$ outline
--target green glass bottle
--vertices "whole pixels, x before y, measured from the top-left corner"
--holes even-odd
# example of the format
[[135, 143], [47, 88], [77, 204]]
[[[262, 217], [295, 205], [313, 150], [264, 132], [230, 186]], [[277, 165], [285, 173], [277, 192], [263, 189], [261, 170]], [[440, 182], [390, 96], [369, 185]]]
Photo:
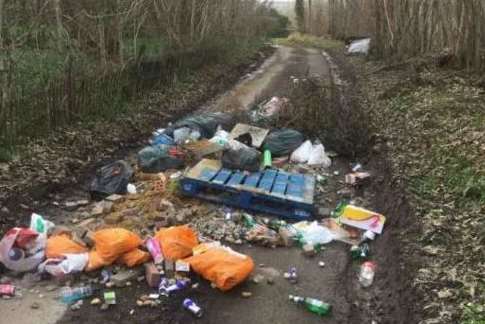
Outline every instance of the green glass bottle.
[[245, 213], [244, 215], [243, 213], [243, 221], [246, 227], [251, 228], [252, 228], [257, 225], [257, 223], [253, 216], [249, 214]]
[[307, 298], [297, 296], [289, 295], [289, 299], [295, 303], [304, 305], [309, 311], [319, 315], [322, 316], [329, 315], [331, 311], [331, 305], [327, 303], [321, 301], [317, 299], [311, 298], [305, 297]]

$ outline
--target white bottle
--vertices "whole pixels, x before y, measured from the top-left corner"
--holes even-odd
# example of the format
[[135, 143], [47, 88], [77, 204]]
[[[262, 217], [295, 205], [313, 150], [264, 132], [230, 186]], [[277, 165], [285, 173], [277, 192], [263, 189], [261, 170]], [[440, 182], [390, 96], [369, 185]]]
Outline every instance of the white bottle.
[[359, 281], [363, 287], [368, 287], [372, 285], [374, 279], [375, 273], [376, 264], [374, 262], [366, 261], [368, 262], [364, 262], [361, 266], [359, 277]]

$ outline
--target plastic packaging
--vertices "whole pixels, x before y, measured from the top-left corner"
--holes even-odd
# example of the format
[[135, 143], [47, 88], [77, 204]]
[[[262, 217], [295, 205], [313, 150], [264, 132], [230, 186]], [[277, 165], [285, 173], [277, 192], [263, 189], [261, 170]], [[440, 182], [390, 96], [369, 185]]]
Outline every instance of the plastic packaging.
[[14, 296], [15, 294], [16, 287], [11, 284], [0, 284], [0, 296]]
[[55, 224], [49, 221], [44, 219], [41, 215], [34, 213], [31, 216], [30, 228], [40, 234], [46, 234], [47, 236], [48, 231], [55, 226]]
[[145, 243], [145, 244], [153, 259], [155, 264], [159, 264], [163, 262], [164, 258], [163, 254], [161, 250], [160, 244], [158, 240], [153, 238], [148, 238]]
[[190, 282], [189, 280], [176, 280], [176, 282], [175, 283], [171, 285], [167, 285], [163, 280], [161, 284], [160, 283], [159, 292], [160, 294], [167, 297], [176, 292], [184, 289], [187, 288]]
[[358, 40], [352, 42], [348, 48], [347, 52], [350, 54], [363, 54], [367, 55], [369, 51], [371, 39], [370, 38], [367, 38]]
[[87, 253], [83, 253], [79, 254], [67, 254], [60, 258], [48, 259], [38, 266], [38, 272], [45, 272], [50, 274], [55, 277], [62, 277], [68, 274], [79, 272], [82, 272], [86, 266], [89, 258]]
[[107, 196], [114, 194], [125, 194], [127, 186], [133, 174], [133, 170], [129, 164], [124, 161], [116, 161], [97, 170], [96, 175], [90, 186], [89, 190], [92, 196], [96, 198], [104, 198]]
[[191, 129], [187, 127], [182, 127], [175, 130], [174, 129], [173, 136], [174, 140], [176, 144], [181, 145], [179, 144], [183, 144], [190, 138], [191, 130]]
[[21, 272], [25, 272], [33, 270], [42, 262], [45, 256], [46, 234], [39, 234], [37, 237], [27, 244], [29, 247], [22, 251], [15, 251], [11, 252], [14, 247], [16, 240], [19, 235], [24, 229], [20, 228], [13, 228], [6, 233], [0, 242], [0, 262], [6, 266], [5, 267], [13, 271]]
[[169, 169], [177, 169], [184, 166], [184, 161], [181, 157], [171, 154], [171, 149], [174, 146], [164, 145], [159, 145], [157, 146], [152, 146], [146, 147], [140, 151], [139, 151], [137, 156], [138, 160], [138, 164], [143, 172], [148, 173], [159, 173], [165, 171]]
[[372, 285], [374, 279], [375, 273], [376, 265], [374, 262], [368, 261], [364, 262], [361, 266], [359, 277], [359, 281], [363, 287], [368, 287]]
[[219, 125], [226, 130], [232, 129], [235, 124], [233, 116], [229, 114], [220, 112], [210, 112], [206, 113], [203, 113], [187, 117], [174, 123], [171, 127], [167, 128], [166, 133], [170, 135], [177, 129], [184, 127], [188, 127], [193, 131], [198, 131], [201, 137], [207, 139], [213, 137], [217, 130]]
[[312, 151], [312, 145], [311, 141], [307, 140], [296, 149], [291, 155], [290, 159], [292, 162], [299, 163], [304, 163], [308, 162], [308, 160]]
[[150, 139], [149, 143], [154, 146], [159, 145], [175, 145], [175, 143], [174, 139], [167, 135], [168, 134], [161, 133], [154, 134], [154, 136]]
[[321, 244], [325, 244], [329, 243], [333, 241], [334, 237], [331, 231], [326, 227], [320, 225], [316, 222], [309, 223], [307, 222], [300, 222], [293, 225], [298, 232], [300, 237], [301, 244], [310, 244], [315, 246]]
[[295, 150], [302, 144], [304, 140], [304, 136], [299, 132], [295, 130], [291, 129], [279, 129], [271, 132], [266, 138], [263, 145], [263, 149], [266, 150], [266, 149], [270, 151], [274, 157], [278, 157], [285, 156], [289, 155]]
[[317, 145], [313, 145], [308, 159], [308, 165], [320, 165], [325, 168], [329, 168], [331, 165], [331, 159], [326, 155], [324, 147], [322, 144], [315, 144]]
[[257, 150], [246, 146], [242, 148], [237, 150], [230, 149], [224, 152], [222, 159], [222, 164], [224, 168], [242, 170], [257, 172], [260, 168], [261, 160], [261, 153]]
[[84, 287], [80, 287], [76, 288], [66, 287], [62, 288], [60, 292], [60, 297], [62, 302], [67, 304], [71, 304], [79, 300], [84, 299], [93, 295], [94, 291], [92, 287], [91, 286], [88, 286]]

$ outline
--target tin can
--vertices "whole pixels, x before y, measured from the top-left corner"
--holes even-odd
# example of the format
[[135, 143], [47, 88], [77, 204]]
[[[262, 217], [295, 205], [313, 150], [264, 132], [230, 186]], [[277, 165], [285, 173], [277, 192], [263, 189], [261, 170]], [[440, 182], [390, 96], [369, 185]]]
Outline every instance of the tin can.
[[202, 310], [195, 302], [188, 298], [186, 298], [183, 302], [183, 307], [193, 314], [195, 316], [199, 318], [201, 318], [203, 314], [203, 312]]
[[14, 296], [16, 287], [10, 284], [0, 284], [0, 296]]

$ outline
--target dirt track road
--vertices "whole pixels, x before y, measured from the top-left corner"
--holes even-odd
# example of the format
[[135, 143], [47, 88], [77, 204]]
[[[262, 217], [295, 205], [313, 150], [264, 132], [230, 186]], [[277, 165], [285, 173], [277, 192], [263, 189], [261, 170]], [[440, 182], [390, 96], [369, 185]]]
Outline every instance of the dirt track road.
[[[350, 309], [347, 297], [347, 288], [352, 286], [355, 276], [349, 278], [347, 274], [350, 263], [347, 246], [340, 243], [332, 243], [315, 258], [305, 258], [299, 248], [285, 248], [271, 249], [245, 245], [236, 249], [253, 257], [256, 264], [256, 273], [261, 273], [267, 278], [268, 272], [274, 275], [274, 286], [264, 282], [257, 284], [248, 282], [228, 293], [222, 293], [204, 284], [200, 296], [200, 303], [205, 312], [204, 317], [196, 322], [201, 323], [323, 323], [347, 323]], [[35, 323], [53, 324], [60, 320], [60, 323], [157, 323], [170, 317], [173, 322], [191, 323], [194, 319], [182, 309], [174, 310], [179, 314], [168, 314], [158, 309], [147, 309], [141, 310], [135, 306], [136, 297], [147, 292], [145, 284], [141, 283], [129, 290], [123, 289], [116, 292], [119, 297], [119, 304], [104, 313], [89, 304], [87, 299], [82, 311], [74, 312], [67, 310], [49, 295], [43, 298], [38, 309], [32, 310], [31, 305], [39, 298], [34, 291], [33, 297], [0, 302], [1, 315], [0, 323], [30, 324]], [[290, 77], [303, 78], [312, 75], [329, 79], [329, 68], [324, 58], [318, 50], [279, 47], [273, 56], [264, 63], [260, 69], [242, 79], [240, 83], [205, 107], [204, 110], [219, 110], [229, 102], [237, 102], [240, 107], [247, 108], [258, 98], [274, 96], [284, 96], [291, 85]], [[317, 199], [322, 207], [333, 208], [337, 200], [337, 192], [342, 186], [343, 175], [346, 170], [347, 162], [336, 160], [329, 173], [329, 183]], [[321, 299], [333, 304], [333, 315], [323, 319], [300, 308], [288, 301], [288, 294], [308, 296]], [[296, 266], [299, 272], [300, 280], [298, 284], [292, 285], [283, 278], [283, 274], [291, 266]], [[240, 293], [244, 291], [253, 292], [252, 298], [243, 299]], [[323, 269], [318, 266], [318, 261], [324, 261], [326, 265]], [[334, 170], [339, 170], [341, 176], [332, 176]], [[137, 309], [134, 316], [129, 315], [130, 309]]]

